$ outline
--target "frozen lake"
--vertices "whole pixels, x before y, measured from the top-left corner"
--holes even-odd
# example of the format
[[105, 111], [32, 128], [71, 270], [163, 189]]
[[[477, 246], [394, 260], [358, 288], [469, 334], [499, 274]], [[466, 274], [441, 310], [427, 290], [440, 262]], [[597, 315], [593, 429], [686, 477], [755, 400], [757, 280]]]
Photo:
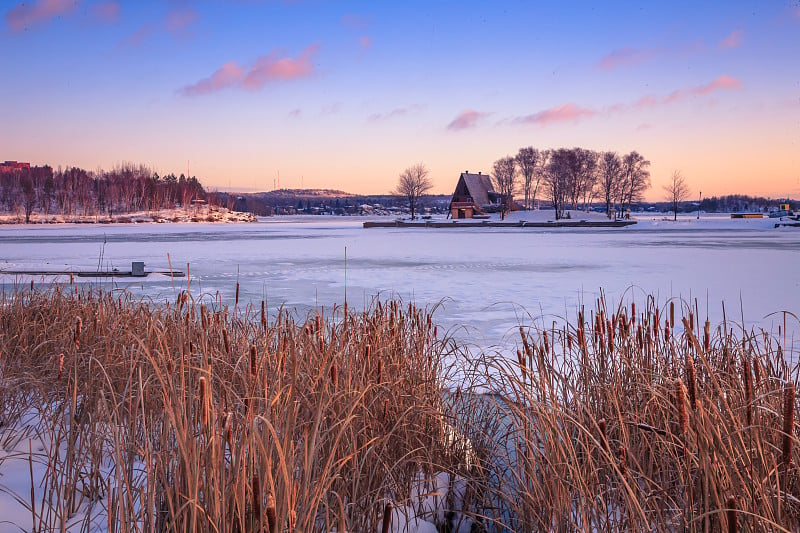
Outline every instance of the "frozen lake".
[[[729, 320], [741, 321], [743, 303], [745, 325], [776, 326], [783, 323], [783, 314], [767, 316], [784, 310], [800, 315], [800, 231], [792, 228], [773, 229], [773, 220], [731, 220], [720, 217], [686, 218], [676, 224], [645, 219], [635, 226], [621, 229], [362, 229], [362, 218], [283, 217], [252, 224], [189, 224], [77, 225], [0, 227], [0, 270], [120, 269], [129, 271], [131, 261], [144, 260], [148, 270], [168, 270], [169, 256], [174, 270], [190, 269], [192, 295], [210, 300], [218, 297], [232, 305], [237, 278], [241, 285], [239, 301], [259, 303], [264, 297], [272, 310], [282, 305], [304, 313], [313, 307], [341, 304], [346, 296], [349, 305], [359, 307], [376, 297], [397, 297], [423, 305], [442, 303], [436, 314], [439, 323], [455, 335], [481, 348], [515, 345], [517, 326], [535, 320], [550, 323], [555, 317], [572, 316], [580, 303], [591, 309], [602, 288], [610, 302], [635, 300], [642, 305], [647, 294], [654, 295], [663, 306], [671, 297], [698, 300], [702, 316], [707, 311], [714, 325], [721, 321], [723, 300]], [[109, 288], [125, 288], [158, 301], [170, 299], [187, 286], [187, 279], [151, 276], [143, 280], [87, 281]], [[4, 290], [10, 290], [14, 283], [29, 283], [30, 277], [0, 274]]]

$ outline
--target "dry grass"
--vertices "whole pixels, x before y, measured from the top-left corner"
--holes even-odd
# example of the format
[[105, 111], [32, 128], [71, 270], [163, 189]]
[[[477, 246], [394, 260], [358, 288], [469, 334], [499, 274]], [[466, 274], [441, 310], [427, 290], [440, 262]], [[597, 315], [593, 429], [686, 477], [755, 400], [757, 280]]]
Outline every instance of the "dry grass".
[[3, 297], [0, 307], [1, 406], [7, 422], [32, 407], [42, 413], [42, 437], [50, 444], [44, 501], [29, 502], [37, 530], [50, 530], [70, 518], [86, 501], [106, 498], [111, 531], [247, 531], [376, 530], [382, 522], [386, 498], [401, 501], [408, 496], [413, 477], [421, 471], [455, 470], [456, 462], [442, 442], [442, 346], [425, 311], [391, 302], [357, 314], [338, 308], [327, 316], [315, 315], [300, 323], [287, 311], [270, 320], [251, 309], [237, 315], [222, 305], [195, 305], [184, 292], [173, 306], [153, 306], [133, 301], [128, 295], [79, 292], [71, 287], [55, 287], [43, 292], [19, 291]]
[[387, 531], [392, 507], [410, 503], [416, 479], [442, 472], [466, 478], [462, 509], [455, 509], [474, 519], [473, 530], [558, 531], [796, 531], [800, 526], [800, 489], [795, 402], [796, 369], [788, 367], [779, 338], [724, 323], [714, 330], [686, 304], [659, 306], [649, 298], [642, 309], [620, 307], [609, 310], [602, 299], [589, 314], [570, 322], [520, 329], [520, 348], [515, 361], [495, 354], [472, 357], [450, 341], [437, 338], [430, 314], [413, 306], [381, 301], [360, 313], [342, 307], [301, 320], [284, 311], [269, 319], [256, 308], [234, 311], [217, 302], [200, 305], [184, 291], [172, 305], [157, 306], [131, 300], [130, 295], [83, 292], [68, 286], [4, 294], [0, 303], [0, 413], [7, 428], [31, 409], [42, 413], [39, 432], [49, 445], [47, 474], [38, 500], [18, 495], [28, 505], [37, 530], [56, 529], [90, 501], [104, 502], [110, 531]]

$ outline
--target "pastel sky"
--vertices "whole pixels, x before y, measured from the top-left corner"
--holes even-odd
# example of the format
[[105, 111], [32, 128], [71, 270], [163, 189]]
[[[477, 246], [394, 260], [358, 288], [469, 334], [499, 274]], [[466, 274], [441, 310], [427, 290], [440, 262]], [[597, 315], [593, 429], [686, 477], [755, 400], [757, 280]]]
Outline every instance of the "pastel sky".
[[664, 198], [662, 187], [674, 170], [681, 170], [695, 195], [749, 194], [800, 197], [800, 1], [762, 0], [715, 2], [477, 1], [173, 0], [111, 1], [89, 0], [0, 1], [0, 158], [105, 170], [123, 162], [147, 163], [160, 173], [191, 171], [210, 189], [269, 190], [279, 183], [282, 188], [331, 188], [360, 193], [387, 193], [405, 167], [424, 161], [439, 193], [450, 193], [461, 170], [490, 172], [494, 161], [529, 145], [541, 148], [580, 147], [624, 153], [636, 149], [652, 162], [652, 200]]

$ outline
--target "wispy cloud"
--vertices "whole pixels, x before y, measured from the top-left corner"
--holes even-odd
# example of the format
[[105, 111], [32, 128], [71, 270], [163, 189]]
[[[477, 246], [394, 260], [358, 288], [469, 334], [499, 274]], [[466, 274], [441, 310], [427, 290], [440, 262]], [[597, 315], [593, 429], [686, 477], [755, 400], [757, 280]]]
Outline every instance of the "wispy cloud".
[[225, 64], [214, 72], [210, 77], [203, 79], [192, 85], [184, 87], [181, 92], [186, 96], [197, 96], [212, 93], [241, 83], [245, 71], [243, 67], [239, 66], [236, 62], [232, 61]]
[[124, 39], [119, 45], [122, 47], [140, 47], [151, 35], [155, 34], [157, 27], [151, 23], [146, 23], [133, 33]]
[[313, 71], [312, 59], [318, 50], [320, 45], [315, 44], [308, 47], [296, 58], [288, 57], [281, 57], [279, 51], [273, 51], [269, 55], [258, 58], [253, 66], [246, 74], [242, 82], [243, 86], [249, 89], [257, 89], [272, 81], [281, 80], [286, 81], [310, 76]]
[[270, 82], [277, 81], [286, 81], [310, 76], [313, 72], [312, 58], [320, 47], [316, 44], [308, 47], [296, 58], [281, 55], [279, 51], [273, 51], [268, 55], [259, 57], [251, 67], [243, 66], [234, 61], [226, 63], [210, 76], [181, 89], [180, 93], [186, 96], [197, 96], [207, 94], [231, 87], [238, 87], [253, 90], [261, 88]]
[[195, 10], [187, 6], [171, 10], [167, 15], [165, 21], [165, 25], [168, 31], [176, 35], [185, 34], [190, 27], [198, 20], [199, 16]]
[[579, 106], [573, 103], [567, 103], [567, 104], [556, 106], [539, 112], [514, 119], [516, 123], [545, 125], [557, 122], [572, 121], [576, 122], [581, 119], [591, 117], [598, 113], [596, 110]]
[[199, 18], [198, 12], [187, 6], [172, 9], [163, 16], [156, 19], [146, 22], [133, 33], [121, 41], [120, 46], [136, 47], [140, 46], [148, 39], [155, 34], [166, 31], [175, 37], [180, 38], [187, 38], [191, 36], [191, 27], [196, 23]]
[[718, 48], [723, 49], [737, 48], [741, 45], [743, 41], [744, 33], [742, 29], [736, 29], [727, 36], [718, 44]]
[[[726, 75], [722, 75], [706, 84], [685, 87], [677, 89], [665, 95], [646, 95], [632, 102], [617, 103], [607, 106], [600, 110], [580, 106], [574, 103], [569, 103], [549, 108], [533, 114], [516, 117], [511, 120], [511, 123], [545, 125], [554, 123], [571, 121], [576, 122], [580, 120], [600, 115], [612, 115], [618, 113], [643, 110], [665, 105], [674, 104], [691, 98], [707, 96], [720, 91], [741, 89], [744, 85], [739, 79]], [[643, 129], [643, 125], [638, 129]]]
[[480, 122], [490, 114], [490, 113], [468, 109], [461, 112], [448, 124], [447, 129], [452, 130], [460, 130], [473, 128]]
[[382, 113], [374, 113], [368, 116], [367, 121], [373, 123], [386, 121], [392, 119], [406, 116], [416, 112], [424, 107], [420, 105], [413, 105], [409, 107], [396, 108], [390, 111]]
[[94, 4], [91, 8], [91, 12], [93, 17], [101, 22], [110, 24], [118, 21], [120, 16], [121, 6], [119, 2], [113, 1], [108, 1], [106, 2], [101, 2]]
[[622, 67], [633, 66], [647, 62], [657, 55], [656, 50], [628, 47], [615, 50], [603, 57], [598, 63], [598, 67], [604, 70], [611, 70]]
[[359, 43], [362, 48], [367, 49], [371, 48], [371, 47], [373, 43], [372, 39], [368, 36], [363, 36], [359, 38]]
[[663, 103], [672, 103], [683, 100], [690, 97], [707, 95], [722, 90], [740, 89], [743, 85], [739, 79], [726, 75], [722, 75], [711, 82], [703, 85], [693, 86], [679, 89], [672, 92], [663, 99]]
[[6, 22], [9, 28], [15, 32], [22, 31], [30, 27], [44, 23], [56, 17], [67, 14], [77, 7], [78, 0], [37, 0], [33, 2], [23, 2], [8, 11], [5, 16]]
[[300, 118], [302, 114], [302, 110], [299, 108], [295, 108], [288, 112], [288, 117], [291, 118], [295, 119]]

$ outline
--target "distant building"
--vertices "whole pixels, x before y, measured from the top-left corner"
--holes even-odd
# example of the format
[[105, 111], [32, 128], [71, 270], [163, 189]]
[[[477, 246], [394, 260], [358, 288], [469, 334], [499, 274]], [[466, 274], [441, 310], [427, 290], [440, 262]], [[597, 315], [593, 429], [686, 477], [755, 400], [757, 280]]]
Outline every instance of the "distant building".
[[481, 173], [473, 174], [466, 171], [461, 173], [449, 206], [449, 214], [454, 219], [472, 218], [476, 215], [483, 215], [489, 212], [494, 212], [500, 209], [503, 196], [495, 191], [489, 175], [485, 175]]
[[23, 162], [13, 161], [7, 160], [0, 164], [0, 173], [9, 173], [15, 171], [15, 170], [28, 169], [32, 166], [27, 162]]

